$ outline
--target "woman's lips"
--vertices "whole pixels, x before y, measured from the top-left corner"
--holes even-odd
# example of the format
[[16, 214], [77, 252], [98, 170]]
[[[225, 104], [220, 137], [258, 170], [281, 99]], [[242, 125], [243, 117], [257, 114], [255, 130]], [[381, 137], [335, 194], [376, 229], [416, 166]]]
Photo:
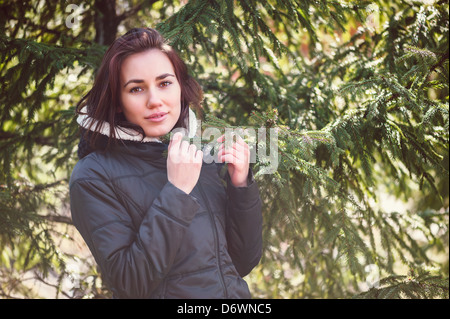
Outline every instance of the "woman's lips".
[[166, 118], [168, 113], [164, 112], [157, 112], [159, 113], [155, 113], [145, 118], [148, 120], [152, 122], [158, 122], [162, 121]]

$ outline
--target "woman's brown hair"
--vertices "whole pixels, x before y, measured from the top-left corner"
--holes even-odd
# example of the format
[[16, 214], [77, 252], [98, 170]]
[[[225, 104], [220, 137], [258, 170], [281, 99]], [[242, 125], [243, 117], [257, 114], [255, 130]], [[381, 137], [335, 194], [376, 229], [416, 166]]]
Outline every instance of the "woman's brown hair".
[[181, 88], [181, 109], [180, 118], [173, 128], [180, 127], [185, 127], [185, 120], [188, 116], [190, 107], [198, 112], [201, 110], [201, 104], [203, 96], [203, 92], [200, 86], [188, 73], [187, 66], [174, 50], [167, 44], [165, 40], [159, 32], [150, 28], [134, 28], [115, 40], [108, 49], [105, 54], [99, 68], [92, 89], [82, 99], [78, 104], [77, 109], [77, 114], [86, 114], [81, 111], [87, 105], [87, 115], [97, 121], [91, 121], [85, 136], [91, 147], [95, 148], [95, 141], [104, 122], [109, 123], [109, 133], [108, 146], [112, 140], [116, 138], [116, 127], [130, 128], [141, 134], [144, 139], [145, 135], [144, 130], [140, 127], [127, 121], [121, 112], [117, 112], [121, 105], [120, 92], [120, 72], [123, 61], [130, 55], [152, 49], [158, 49], [167, 55], [173, 66], [176, 76]]

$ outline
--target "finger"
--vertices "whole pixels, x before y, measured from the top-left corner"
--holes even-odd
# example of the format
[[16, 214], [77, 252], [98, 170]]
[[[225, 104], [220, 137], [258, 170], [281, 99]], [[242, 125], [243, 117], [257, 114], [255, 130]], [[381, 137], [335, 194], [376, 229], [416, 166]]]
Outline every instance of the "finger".
[[241, 136], [237, 135], [236, 139], [237, 143], [245, 147], [248, 147], [248, 145]]
[[224, 144], [221, 144], [221, 146], [218, 151], [217, 154], [217, 158], [219, 161], [220, 162], [224, 162], [223, 158], [224, 152], [224, 150], [222, 146]]
[[234, 154], [232, 155], [236, 157], [236, 158], [240, 158], [244, 161], [248, 156], [249, 158], [249, 149], [247, 144], [246, 143], [240, 144], [242, 143], [233, 143], [229, 148], [225, 148], [224, 144], [219, 145], [219, 151], [222, 150], [226, 153]]
[[197, 163], [201, 163], [203, 159], [203, 152], [201, 150], [197, 150], [195, 153], [194, 161]]
[[225, 135], [224, 134], [220, 136], [216, 141], [220, 143], [222, 143], [224, 141]]
[[190, 154], [194, 155], [197, 150], [197, 149], [195, 144], [189, 144], [188, 146], [188, 150], [189, 154]]
[[189, 162], [195, 162], [195, 158], [197, 149], [195, 145], [194, 144], [190, 144], [188, 148], [188, 152]]
[[237, 151], [233, 149], [225, 149], [223, 148], [219, 150], [217, 156], [220, 162], [235, 163], [236, 163], [239, 161], [239, 157], [237, 155]]
[[245, 142], [242, 141], [242, 144], [240, 144], [236, 143], [235, 148], [244, 161], [247, 161], [250, 157], [250, 150], [248, 146]]
[[168, 148], [171, 149], [173, 147], [178, 146], [178, 148], [181, 140], [182, 140], [183, 134], [180, 132], [176, 132], [172, 137], [170, 141], [169, 146]]
[[231, 164], [238, 164], [243, 163], [242, 161], [236, 158], [233, 154], [226, 153], [219, 156], [218, 157], [220, 162], [223, 162]]
[[233, 156], [234, 149], [230, 146], [231, 147], [225, 147], [225, 143], [222, 143], [219, 147], [218, 152], [218, 156], [219, 158], [224, 155], [227, 154]]
[[180, 150], [181, 154], [188, 154], [189, 147], [190, 145], [188, 141], [182, 141], [180, 145]]
[[227, 145], [232, 143], [233, 141], [234, 143], [234, 136], [238, 135], [233, 132], [230, 133], [227, 133], [220, 136], [216, 141], [220, 143], [225, 142]]
[[[230, 138], [231, 136], [231, 143], [234, 143], [234, 136], [236, 136], [236, 142], [242, 145], [248, 145], [243, 138], [239, 134], [231, 133]], [[220, 143], [224, 142], [225, 140], [226, 135], [224, 134], [220, 136], [216, 141]], [[228, 143], [227, 144], [228, 146]]]
[[230, 143], [224, 142], [223, 142], [219, 144], [219, 148], [222, 147], [226, 147], [226, 149], [227, 149], [235, 148], [237, 143], [239, 146], [243, 146], [245, 145], [245, 141], [244, 144], [235, 142]]
[[242, 151], [246, 149], [245, 146], [246, 144], [243, 142], [238, 141], [234, 143], [231, 146], [231, 148], [235, 149], [239, 151]]

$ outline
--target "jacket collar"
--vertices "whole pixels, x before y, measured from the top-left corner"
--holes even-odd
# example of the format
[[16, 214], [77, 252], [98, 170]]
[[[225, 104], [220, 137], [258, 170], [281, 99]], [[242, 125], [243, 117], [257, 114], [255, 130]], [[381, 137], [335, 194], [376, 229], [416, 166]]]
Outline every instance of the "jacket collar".
[[[152, 142], [162, 143], [159, 138], [143, 136], [138, 132], [132, 129], [119, 126], [117, 126], [113, 129], [115, 129], [116, 138], [125, 141], [132, 141], [145, 143]], [[82, 108], [82, 109], [79, 115], [78, 114], [77, 122], [83, 129], [87, 129], [91, 128], [91, 130], [97, 128], [98, 121], [90, 117], [87, 113], [87, 106]], [[194, 137], [196, 133], [197, 129], [197, 123], [195, 113], [189, 108], [189, 114], [186, 125], [189, 129], [189, 137]], [[102, 122], [99, 128], [98, 132], [103, 135], [109, 138], [110, 128], [110, 124], [107, 122]]]
[[[158, 138], [148, 137], [143, 138], [141, 134], [131, 129], [119, 126], [114, 127], [116, 138], [125, 141], [129, 141], [154, 142], [161, 142]], [[92, 131], [98, 127], [98, 120], [91, 118], [87, 113], [87, 106], [82, 108], [82, 109], [77, 119], [77, 123], [84, 129], [91, 129]], [[102, 122], [97, 132], [109, 138], [110, 128], [110, 124], [107, 122]]]

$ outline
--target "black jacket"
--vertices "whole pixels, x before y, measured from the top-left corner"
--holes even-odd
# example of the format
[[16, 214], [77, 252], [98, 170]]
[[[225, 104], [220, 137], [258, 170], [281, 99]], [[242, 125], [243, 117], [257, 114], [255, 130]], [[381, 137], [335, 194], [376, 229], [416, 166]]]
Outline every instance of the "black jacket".
[[[167, 180], [166, 160], [167, 144], [153, 142], [143, 143], [126, 141], [106, 152], [93, 152], [79, 161], [73, 170], [70, 182], [71, 211], [74, 224], [85, 240], [102, 272], [102, 276], [116, 298], [249, 298], [250, 294], [246, 282], [241, 278], [249, 273], [260, 260], [262, 247], [262, 227], [261, 204], [258, 188], [250, 171], [248, 187], [237, 188], [233, 186], [223, 165], [203, 163], [199, 180], [192, 193], [186, 194]], [[220, 178], [220, 171], [225, 171], [224, 177]]]

